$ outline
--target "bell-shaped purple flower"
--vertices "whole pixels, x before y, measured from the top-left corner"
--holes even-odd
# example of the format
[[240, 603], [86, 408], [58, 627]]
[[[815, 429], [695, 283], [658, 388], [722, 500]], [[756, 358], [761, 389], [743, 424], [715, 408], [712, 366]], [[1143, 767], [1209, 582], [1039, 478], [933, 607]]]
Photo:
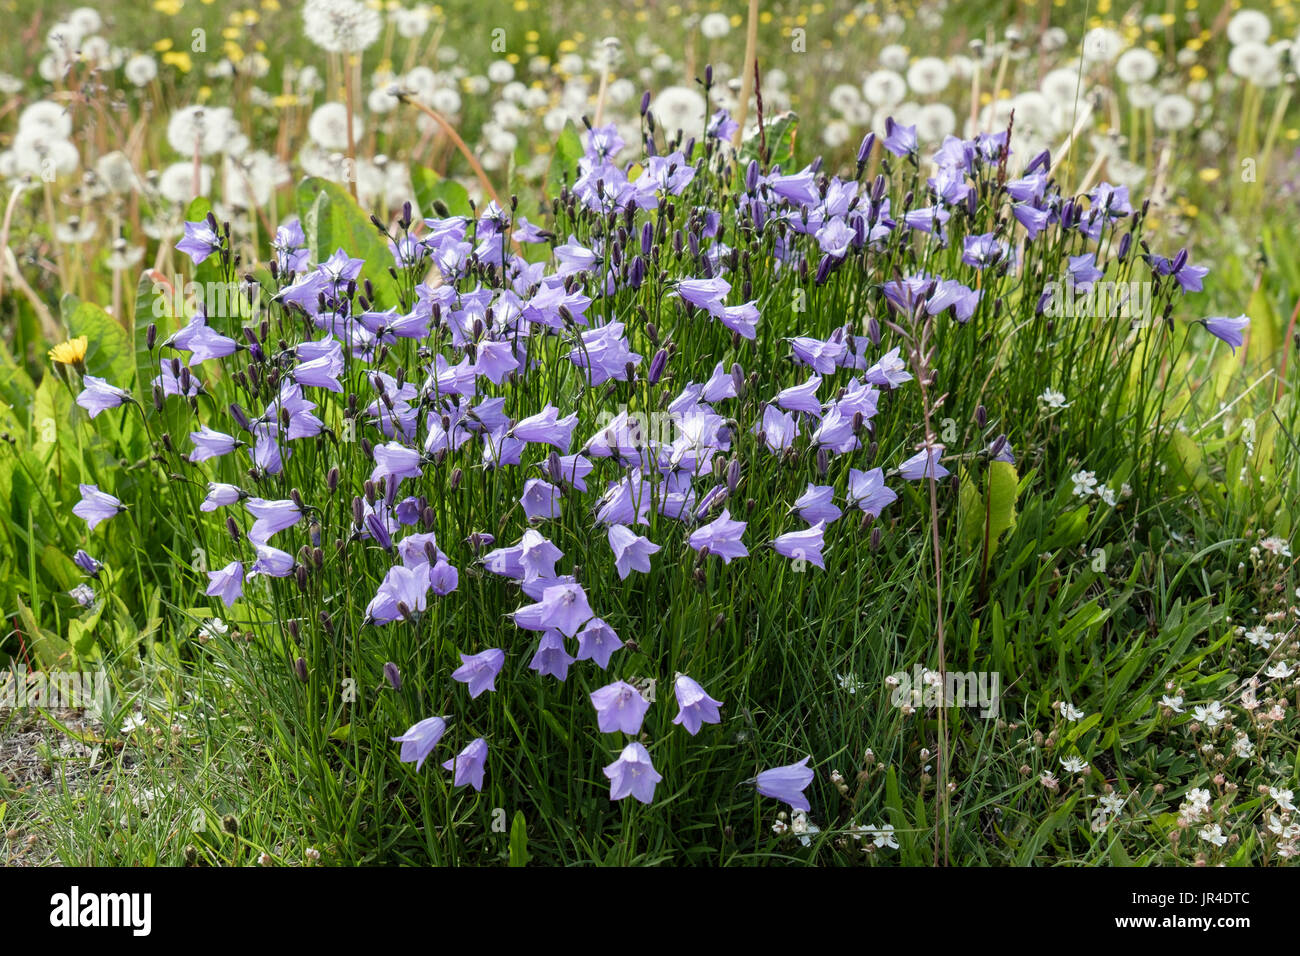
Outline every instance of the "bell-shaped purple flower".
[[200, 511], [207, 512], [214, 512], [217, 508], [237, 503], [247, 495], [237, 485], [212, 482], [208, 482], [208, 494], [200, 505]]
[[950, 472], [942, 465], [940, 460], [944, 449], [943, 444], [928, 444], [920, 452], [908, 459], [899, 466], [899, 472], [906, 480], [917, 481], [928, 478], [941, 479], [948, 476]]
[[878, 517], [883, 508], [897, 499], [897, 494], [885, 485], [883, 469], [875, 468], [864, 472], [854, 469], [849, 470], [849, 480], [848, 501], [873, 517]]
[[583, 587], [574, 583], [550, 586], [544, 590], [542, 599], [536, 603], [522, 607], [513, 613], [513, 617], [517, 626], [530, 630], [544, 631], [553, 628], [558, 630], [568, 637], [574, 637], [581, 627], [594, 616]]
[[648, 750], [638, 742], [632, 742], [626, 746], [615, 761], [602, 770], [611, 782], [611, 800], [618, 801], [630, 795], [646, 805], [652, 802], [656, 784], [664, 778], [653, 768]]
[[456, 669], [451, 675], [454, 680], [467, 684], [471, 700], [486, 691], [495, 691], [495, 679], [505, 663], [505, 652], [494, 648], [473, 655], [461, 654], [462, 666]]
[[1237, 348], [1243, 345], [1244, 339], [1244, 331], [1249, 325], [1250, 321], [1247, 315], [1243, 314], [1237, 317], [1214, 317], [1203, 320], [1206, 328], [1211, 334], [1228, 344], [1234, 353]]
[[619, 731], [634, 735], [639, 732], [650, 704], [634, 686], [622, 681], [616, 681], [591, 693], [590, 698], [597, 713], [598, 728], [604, 733]]
[[674, 691], [679, 707], [679, 712], [673, 720], [674, 724], [682, 725], [691, 736], [697, 734], [703, 723], [720, 723], [719, 708], [722, 702], [714, 699], [706, 693], [700, 684], [688, 676], [678, 673], [674, 683]]
[[809, 483], [805, 492], [794, 503], [792, 510], [796, 510], [801, 519], [811, 524], [834, 521], [842, 515], [841, 509], [833, 503], [834, 486], [819, 486]]
[[540, 479], [526, 479], [520, 502], [528, 521], [548, 520], [561, 517], [562, 511], [561, 494], [555, 485]]
[[243, 595], [244, 565], [239, 561], [233, 561], [220, 570], [208, 572], [210, 582], [205, 595], [219, 597], [228, 609]]
[[99, 524], [121, 513], [125, 508], [116, 497], [100, 491], [95, 484], [80, 484], [79, 487], [82, 498], [72, 509], [73, 514], [85, 520], [92, 531]]
[[197, 222], [184, 222], [184, 236], [175, 246], [176, 250], [187, 255], [195, 265], [199, 265], [220, 248], [222, 241], [210, 219], [204, 219]]
[[722, 514], [712, 522], [697, 529], [691, 534], [688, 540], [689, 545], [697, 551], [708, 546], [709, 553], [718, 555], [726, 565], [734, 558], [746, 557], [749, 553], [741, 539], [747, 523], [731, 519], [728, 509], [724, 509]]
[[400, 762], [416, 762], [418, 772], [425, 760], [435, 747], [447, 729], [446, 720], [441, 717], [429, 717], [410, 727], [403, 735], [390, 738], [393, 742], [401, 742]]
[[461, 786], [468, 784], [478, 791], [482, 789], [488, 751], [488, 747], [484, 738], [476, 738], [455, 757], [443, 763], [442, 767], [453, 772], [453, 786]]
[[823, 381], [820, 375], [814, 374], [805, 383], [782, 390], [773, 399], [774, 404], [787, 411], [801, 411], [819, 417], [821, 413], [821, 405], [816, 396], [817, 391]]
[[294, 526], [301, 520], [302, 514], [297, 505], [291, 499], [271, 500], [259, 498], [248, 498], [244, 505], [256, 519], [248, 534], [250, 541], [265, 543], [272, 536], [280, 531]]
[[632, 570], [650, 573], [650, 557], [661, 550], [661, 546], [655, 544], [644, 536], [640, 536], [624, 525], [614, 524], [609, 527], [608, 540], [615, 557], [616, 567], [620, 580], [625, 579]]
[[600, 618], [592, 618], [578, 633], [579, 648], [576, 660], [592, 660], [600, 669], [606, 669], [613, 653], [623, 646], [623, 642], [609, 625]]
[[810, 528], [781, 535], [770, 542], [773, 548], [780, 554], [797, 562], [803, 561], [814, 565], [819, 568], [825, 569], [822, 553], [824, 542], [824, 522], [818, 522]]
[[561, 681], [566, 681], [569, 667], [576, 659], [566, 651], [564, 637], [558, 630], [551, 629], [546, 631], [540, 640], [538, 648], [528, 667], [543, 676], [552, 676]]
[[229, 435], [216, 431], [205, 425], [201, 425], [199, 431], [190, 434], [190, 438], [195, 447], [189, 458], [190, 462], [197, 463], [228, 454], [244, 442]]
[[126, 402], [134, 401], [130, 393], [111, 385], [103, 379], [88, 374], [83, 377], [84, 390], [77, 396], [76, 403], [88, 412], [90, 418], [94, 418], [103, 411], [120, 406]]
[[807, 812], [811, 809], [808, 799], [803, 793], [814, 777], [814, 771], [807, 766], [809, 756], [796, 763], [767, 770], [758, 774], [754, 781], [759, 794], [786, 802], [793, 809]]

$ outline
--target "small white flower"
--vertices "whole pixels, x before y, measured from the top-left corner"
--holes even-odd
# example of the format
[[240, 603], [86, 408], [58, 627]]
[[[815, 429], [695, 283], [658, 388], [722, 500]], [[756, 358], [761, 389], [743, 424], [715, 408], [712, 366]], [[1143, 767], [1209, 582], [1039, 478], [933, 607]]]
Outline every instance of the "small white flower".
[[1081, 469], [1070, 477], [1073, 484], [1073, 495], [1077, 497], [1086, 498], [1091, 496], [1096, 490], [1098, 482], [1095, 473]]
[[1227, 838], [1222, 832], [1221, 827], [1217, 824], [1206, 824], [1199, 832], [1200, 838], [1216, 846], [1222, 846], [1227, 842]]
[[1060, 701], [1060, 708], [1061, 715], [1066, 721], [1075, 722], [1080, 720], [1085, 716], [1085, 712], [1068, 702]]
[[1082, 773], [1086, 772], [1089, 766], [1087, 762], [1076, 756], [1061, 759], [1061, 764], [1064, 770], [1068, 773]]
[[136, 730], [145, 726], [147, 721], [142, 714], [136, 713], [128, 717], [124, 722], [121, 728], [122, 735], [129, 735]]
[[1064, 394], [1049, 387], [1039, 397], [1039, 401], [1044, 404], [1049, 408], [1054, 409], [1069, 407]]
[[878, 848], [888, 847], [896, 850], [899, 846], [894, 836], [894, 827], [889, 824], [884, 824], [878, 827], [873, 825], [868, 828], [871, 834], [874, 845]]
[[1179, 695], [1164, 695], [1161, 699], [1161, 705], [1170, 709], [1175, 713], [1183, 713], [1183, 697]]
[[1205, 706], [1198, 706], [1193, 708], [1193, 716], [1196, 721], [1202, 723], [1208, 728], [1213, 729], [1225, 720], [1227, 715], [1219, 701], [1213, 701]]
[[1280, 809], [1286, 812], [1294, 812], [1296, 809], [1293, 802], [1294, 794], [1292, 790], [1288, 789], [1280, 789], [1273, 787], [1269, 787], [1269, 796], [1276, 801]]

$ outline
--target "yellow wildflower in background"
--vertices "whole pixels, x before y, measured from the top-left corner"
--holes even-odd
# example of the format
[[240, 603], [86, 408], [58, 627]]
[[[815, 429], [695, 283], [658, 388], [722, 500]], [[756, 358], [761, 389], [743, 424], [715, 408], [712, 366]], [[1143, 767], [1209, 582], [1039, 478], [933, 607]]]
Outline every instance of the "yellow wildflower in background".
[[164, 64], [170, 65], [175, 67], [183, 73], [189, 73], [193, 67], [192, 59], [189, 53], [185, 51], [170, 51], [163, 54], [161, 59]]
[[88, 344], [88, 337], [83, 335], [66, 341], [57, 345], [49, 351], [48, 355], [51, 361], [59, 364], [76, 366], [79, 370], [84, 369], [84, 362]]

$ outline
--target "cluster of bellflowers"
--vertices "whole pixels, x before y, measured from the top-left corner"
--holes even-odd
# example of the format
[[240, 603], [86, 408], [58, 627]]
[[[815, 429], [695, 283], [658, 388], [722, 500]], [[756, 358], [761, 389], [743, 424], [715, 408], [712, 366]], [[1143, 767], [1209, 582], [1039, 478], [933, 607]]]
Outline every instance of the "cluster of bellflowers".
[[[827, 530], [856, 510], [864, 527], [897, 501], [896, 482], [945, 478], [945, 447], [931, 436], [892, 468], [873, 467], [872, 421], [884, 401], [913, 380], [908, 354], [883, 342], [888, 330], [920, 319], [963, 323], [1001, 308], [984, 276], [1016, 273], [1025, 249], [1050, 232], [1094, 243], [1122, 231], [1113, 259], [1130, 256], [1135, 216], [1125, 189], [1101, 184], [1085, 197], [1063, 198], [1051, 177], [1049, 156], [1034, 157], [1018, 180], [1006, 179], [1009, 132], [948, 139], [923, 167], [914, 128], [890, 122], [880, 144], [869, 134], [859, 150], [856, 179], [826, 174], [818, 161], [796, 172], [734, 158], [727, 143], [734, 124], [722, 111], [711, 118], [699, 148], [679, 132], [662, 151], [643, 100], [644, 155], [634, 171], [613, 161], [625, 146], [614, 126], [588, 127], [577, 175], [554, 202], [554, 233], [493, 202], [465, 217], [439, 209], [418, 223], [409, 202], [394, 226], [372, 220], [389, 245], [392, 263], [369, 263], [342, 248], [314, 263], [301, 223], [290, 219], [273, 236], [267, 312], [250, 320], [197, 313], [162, 342], [150, 327], [147, 344], [156, 366], [150, 394], [160, 426], [168, 407], [191, 414], [188, 435], [158, 434], [156, 457], [191, 490], [197, 511], [223, 517], [228, 561], [208, 572], [207, 595], [232, 609], [255, 578], [308, 595], [330, 561], [355, 549], [382, 563], [382, 580], [355, 621], [315, 608], [325, 630], [400, 627], [458, 590], [466, 563], [517, 588], [519, 605], [510, 616], [519, 639], [467, 654], [450, 674], [471, 701], [496, 691], [507, 657], [526, 653], [536, 674], [563, 683], [574, 665], [613, 672], [623, 640], [601, 612], [600, 593], [618, 582], [585, 579], [557, 567], [565, 553], [546, 531], [568, 509], [577, 509], [593, 539], [607, 541], [620, 582], [690, 548], [698, 564], [745, 562], [758, 544], [824, 571]], [[631, 738], [606, 770], [612, 798], [651, 802], [660, 780], [641, 732], [651, 702], [632, 683], [616, 679], [589, 695], [598, 731]], [[822, 286], [844, 269], [875, 303], [866, 322], [805, 312], [824, 328], [793, 330], [790, 312], [767, 324], [752, 291], [760, 268]], [[804, 460], [810, 480], [790, 509], [804, 527], [756, 544], [747, 533], [752, 503], [738, 494], [742, 471], [759, 456]], [[517, 541], [495, 540], [506, 520], [486, 531], [461, 528], [449, 504], [470, 469], [496, 473], [528, 522]], [[658, 325], [671, 322], [678, 339], [691, 336], [741, 357], [775, 323], [798, 380], [783, 388], [765, 380], [780, 371], [717, 361], [708, 377], [674, 372], [686, 353]], [[179, 251], [233, 279], [241, 267], [226, 227], [210, 217], [186, 225]], [[723, 703], [707, 693], [708, 675], [674, 676], [675, 724], [690, 736], [722, 720]], [[960, 234], [960, 265], [949, 274], [871, 269], [872, 255], [909, 246], [944, 248]], [[626, 408], [592, 421], [633, 388], [662, 388], [672, 433], [649, 436]], [[754, 777], [758, 792], [807, 811], [808, 757]], [[393, 739], [418, 770], [440, 744], [450, 717], [430, 716]], [[490, 747], [477, 737], [444, 762], [456, 786], [483, 787]], [[136, 399], [117, 385], [86, 375], [78, 402], [93, 417]], [[1205, 272], [1180, 255], [1149, 259], [1154, 276], [1182, 289], [1197, 289]], [[124, 510], [112, 494], [87, 484], [75, 509], [91, 530]], [[1104, 268], [1097, 250], [1069, 260], [1078, 282], [1096, 281]], [[854, 461], [843, 487], [820, 483], [830, 458]], [[1010, 215], [981, 217], [994, 231], [971, 234], [978, 208], [995, 204]], [[300, 474], [315, 487], [286, 487], [285, 466], [301, 454]], [[218, 373], [233, 401], [216, 408], [206, 384]], [[567, 412], [535, 396], [560, 394], [556, 382], [576, 393]], [[1013, 463], [1012, 442], [1002, 434], [986, 453]], [[879, 176], [863, 175], [874, 150], [884, 158]], [[82, 551], [77, 564], [93, 575], [99, 565]], [[375, 288], [382, 276], [392, 292], [381, 302]], [[912, 254], [895, 261], [924, 264], [932, 257]], [[656, 317], [635, 303], [654, 300]]]

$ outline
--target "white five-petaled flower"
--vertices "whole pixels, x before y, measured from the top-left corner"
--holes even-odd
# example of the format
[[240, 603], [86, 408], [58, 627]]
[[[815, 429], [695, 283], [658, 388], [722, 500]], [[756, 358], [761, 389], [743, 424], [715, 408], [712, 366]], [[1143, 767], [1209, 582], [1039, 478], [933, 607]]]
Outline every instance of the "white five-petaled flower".
[[1051, 409], [1056, 409], [1069, 407], [1069, 403], [1066, 402], [1064, 394], [1049, 387], [1039, 396], [1039, 401]]
[[1195, 720], [1203, 724], [1208, 728], [1212, 729], [1224, 721], [1228, 716], [1219, 701], [1212, 701], [1209, 705], [1193, 707], [1193, 716]]
[[1216, 846], [1222, 846], [1227, 842], [1227, 838], [1223, 833], [1221, 827], [1217, 824], [1206, 824], [1199, 832], [1200, 838]]

